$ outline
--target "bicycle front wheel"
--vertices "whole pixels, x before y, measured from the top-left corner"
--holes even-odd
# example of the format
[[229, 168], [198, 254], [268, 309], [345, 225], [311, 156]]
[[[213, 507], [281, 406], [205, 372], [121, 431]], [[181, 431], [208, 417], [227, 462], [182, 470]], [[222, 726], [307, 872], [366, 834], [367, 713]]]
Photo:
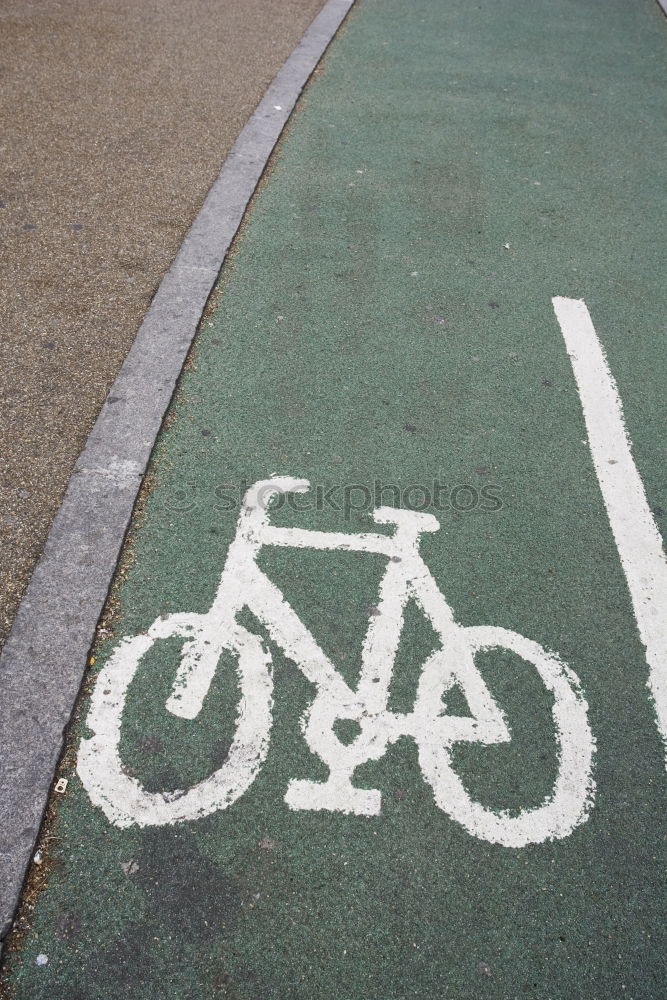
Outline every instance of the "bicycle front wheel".
[[[487, 841], [515, 848], [567, 836], [586, 819], [593, 799], [594, 785], [592, 775], [594, 741], [588, 721], [588, 708], [575, 673], [555, 655], [533, 641], [505, 628], [481, 627], [458, 627], [451, 641], [428, 660], [421, 675], [418, 699], [422, 706], [428, 705], [429, 718], [424, 720], [425, 737], [419, 740], [419, 760], [423, 775], [432, 787], [436, 803], [471, 834]], [[543, 683], [553, 696], [553, 712], [559, 755], [557, 778], [551, 794], [537, 807], [512, 815], [507, 811], [495, 811], [473, 800], [452, 767], [451, 748], [461, 740], [486, 744], [504, 742], [511, 738], [511, 732], [474, 663], [474, 657], [479, 651], [505, 648], [535, 667]], [[460, 683], [464, 689], [473, 692], [473, 712], [478, 718], [454, 719], [440, 714], [443, 694], [454, 683]]]

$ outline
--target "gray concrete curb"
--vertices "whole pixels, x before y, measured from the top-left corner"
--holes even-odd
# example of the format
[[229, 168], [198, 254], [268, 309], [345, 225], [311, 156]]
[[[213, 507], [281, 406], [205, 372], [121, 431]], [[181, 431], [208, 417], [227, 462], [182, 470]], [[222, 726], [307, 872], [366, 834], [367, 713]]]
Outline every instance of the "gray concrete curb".
[[8, 934], [48, 799], [63, 739], [82, 681], [90, 649], [143, 476], [159, 429], [211, 290], [268, 159], [307, 81], [355, 0], [328, 0], [276, 77], [235, 144], [152, 303], [78, 461], [0, 659], [0, 943]]

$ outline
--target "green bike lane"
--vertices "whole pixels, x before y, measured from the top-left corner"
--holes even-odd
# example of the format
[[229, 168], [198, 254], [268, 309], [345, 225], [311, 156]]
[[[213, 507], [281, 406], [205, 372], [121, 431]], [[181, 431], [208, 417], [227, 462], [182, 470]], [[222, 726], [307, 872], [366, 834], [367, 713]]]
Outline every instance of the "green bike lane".
[[[306, 92], [219, 282], [155, 451], [147, 496], [131, 532], [106, 633], [100, 635], [62, 769], [69, 782], [49, 826], [47, 888], [30, 898], [32, 927], [6, 959], [6, 986], [15, 998], [207, 997], [396, 1000], [412, 997], [658, 998], [664, 994], [664, 758], [630, 594], [596, 474], [576, 383], [552, 302], [554, 295], [585, 300], [618, 385], [635, 458], [658, 527], [667, 516], [665, 356], [665, 22], [657, 6], [648, 2], [498, 2], [360, 0]], [[328, 770], [306, 742], [301, 722], [319, 691], [256, 615], [244, 609], [237, 619], [271, 654], [273, 686], [272, 728], [265, 760], [247, 789], [227, 807], [183, 822], [121, 826], [92, 802], [74, 767], [96, 678], [124, 637], [145, 633], [160, 616], [210, 610], [248, 486], [275, 475], [308, 479], [312, 492], [268, 509], [273, 525], [353, 534], [377, 529], [370, 514], [376, 504], [422, 508], [437, 518], [440, 530], [422, 535], [420, 553], [460, 624], [511, 629], [559, 655], [579, 677], [595, 746], [592, 799], [571, 831], [514, 848], [470, 832], [435, 799], [409, 734], [355, 770], [353, 785], [383, 793], [377, 815], [288, 806], [284, 798], [293, 779], [325, 782]], [[119, 747], [124, 775], [170, 802], [229, 761], [244, 700], [235, 657], [224, 652], [200, 712], [190, 721], [165, 710], [184, 643], [167, 637], [148, 649], [126, 694]], [[479, 652], [475, 665], [512, 731], [510, 743], [455, 743], [450, 759], [471, 800], [510, 818], [542, 807], [560, 771], [553, 698], [532, 664], [507, 650]], [[257, 560], [346, 681], [354, 689], [387, 560], [376, 553], [266, 547]], [[392, 713], [411, 713], [424, 666], [440, 643], [433, 624], [412, 599], [407, 606], [388, 699]], [[442, 697], [443, 714], [466, 717], [472, 708], [456, 684]]]

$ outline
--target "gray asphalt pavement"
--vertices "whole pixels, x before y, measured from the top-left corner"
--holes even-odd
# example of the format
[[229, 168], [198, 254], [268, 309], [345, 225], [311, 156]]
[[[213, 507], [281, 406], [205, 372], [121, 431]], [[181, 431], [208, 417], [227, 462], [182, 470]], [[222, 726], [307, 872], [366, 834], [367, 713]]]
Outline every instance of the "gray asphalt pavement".
[[321, 6], [321, 0], [288, 0], [270, 6], [260, 0], [193, 0], [187, 3], [86, 0], [40, 0], [29, 5], [12, 0], [0, 8], [0, 63], [3, 71], [0, 116], [0, 295], [0, 644], [4, 641], [75, 462], [156, 289], [236, 137], [275, 74]]

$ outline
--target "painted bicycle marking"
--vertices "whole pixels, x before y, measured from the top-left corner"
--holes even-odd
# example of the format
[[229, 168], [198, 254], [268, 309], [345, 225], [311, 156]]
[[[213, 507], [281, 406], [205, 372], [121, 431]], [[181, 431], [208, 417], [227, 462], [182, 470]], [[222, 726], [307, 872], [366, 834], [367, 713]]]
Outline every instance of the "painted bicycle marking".
[[[316, 687], [316, 696], [302, 719], [302, 732], [310, 751], [326, 765], [330, 775], [323, 783], [295, 777], [288, 784], [284, 800], [294, 810], [328, 810], [373, 817], [381, 812], [381, 791], [354, 786], [354, 771], [367, 761], [380, 759], [392, 743], [405, 734], [416, 741], [421, 774], [432, 788], [436, 804], [474, 836], [512, 848], [566, 836], [587, 817], [595, 793], [592, 772], [594, 741], [589, 725], [587, 705], [574, 672], [554, 654], [516, 632], [493, 626], [460, 626], [419, 552], [420, 534], [440, 529], [435, 516], [383, 506], [373, 512], [375, 524], [393, 526], [393, 533], [341, 533], [272, 526], [267, 509], [274, 493], [307, 491], [308, 481], [284, 476], [258, 482], [246, 494], [213, 604], [207, 614], [183, 613], [157, 619], [146, 633], [122, 640], [97, 679], [86, 724], [95, 735], [81, 742], [77, 769], [92, 801], [116, 826], [151, 826], [194, 820], [231, 805], [250, 788], [268, 752], [273, 710], [271, 657], [258, 637], [237, 623], [238, 612], [247, 607], [266, 628], [272, 640]], [[194, 720], [200, 711], [224, 650], [237, 656], [241, 695], [234, 739], [225, 762], [218, 770], [186, 791], [150, 792], [123, 770], [119, 753], [122, 718], [128, 690], [143, 657], [156, 642], [174, 636], [184, 639], [182, 656], [166, 707], [173, 715]], [[511, 729], [474, 663], [476, 652], [497, 648], [509, 650], [534, 666], [553, 699], [553, 714], [559, 757], [558, 773], [551, 794], [538, 806], [513, 815], [506, 811], [495, 811], [473, 800], [452, 766], [451, 751], [456, 743], [500, 744], [511, 740]], [[257, 565], [257, 557], [264, 546], [373, 553], [387, 558], [375, 615], [371, 616], [363, 646], [361, 672], [356, 690], [349, 686], [274, 584]], [[387, 707], [406, 603], [412, 597], [430, 622], [442, 645], [423, 664], [412, 711], [398, 714]], [[462, 691], [472, 715], [461, 717], [446, 713], [445, 695], [456, 685]], [[347, 745], [335, 735], [338, 720], [353, 720], [359, 726], [359, 735]]]

